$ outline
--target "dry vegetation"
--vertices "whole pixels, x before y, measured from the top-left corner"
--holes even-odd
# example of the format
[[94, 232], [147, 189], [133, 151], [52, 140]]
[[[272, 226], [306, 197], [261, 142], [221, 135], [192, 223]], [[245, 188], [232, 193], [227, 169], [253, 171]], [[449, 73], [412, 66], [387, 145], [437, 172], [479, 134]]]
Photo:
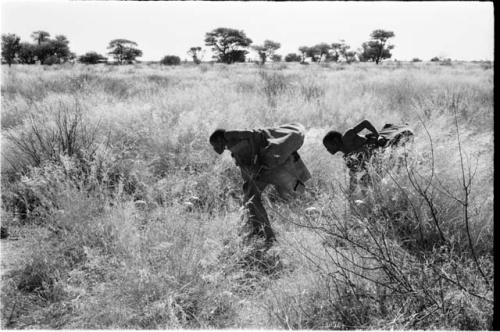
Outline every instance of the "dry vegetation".
[[[113, 66], [2, 66], [2, 223], [13, 229], [34, 229], [31, 253], [21, 267], [2, 280], [2, 328], [236, 328], [251, 327], [309, 329], [490, 329], [493, 313], [493, 70], [489, 64], [455, 63], [445, 66], [434, 63], [386, 63], [382, 64], [322, 65], [277, 64], [260, 67], [252, 64], [163, 67], [155, 65]], [[271, 197], [265, 202], [279, 241], [269, 253], [259, 255], [241, 244], [237, 236], [241, 213], [239, 195], [242, 181], [228, 153], [220, 157], [212, 151], [206, 139], [215, 127], [245, 128], [276, 125], [293, 121], [301, 122], [309, 132], [300, 153], [313, 176], [303, 199], [286, 204]], [[381, 128], [386, 122], [411, 124], [415, 132], [415, 142], [397, 168], [389, 162], [374, 175], [378, 180], [363, 201], [351, 202], [343, 193], [348, 184], [347, 171], [341, 157], [329, 155], [320, 142], [329, 129], [344, 130], [365, 118]]]

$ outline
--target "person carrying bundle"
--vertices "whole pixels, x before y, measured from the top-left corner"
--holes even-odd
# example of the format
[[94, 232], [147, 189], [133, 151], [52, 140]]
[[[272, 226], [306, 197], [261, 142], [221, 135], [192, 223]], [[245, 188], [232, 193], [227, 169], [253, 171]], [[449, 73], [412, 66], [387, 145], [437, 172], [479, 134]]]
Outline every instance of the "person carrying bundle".
[[[388, 148], [401, 147], [413, 139], [413, 133], [407, 124], [402, 125], [386, 124], [379, 132], [368, 120], [364, 120], [354, 127], [346, 131], [343, 135], [339, 132], [335, 131], [329, 131], [323, 140], [324, 147], [333, 155], [339, 151], [343, 153], [343, 157], [349, 170], [350, 180], [349, 192], [352, 193], [360, 184], [364, 189], [371, 183], [371, 179], [368, 173], [368, 164], [376, 151], [382, 150]], [[359, 134], [365, 129], [370, 132], [366, 135]]]

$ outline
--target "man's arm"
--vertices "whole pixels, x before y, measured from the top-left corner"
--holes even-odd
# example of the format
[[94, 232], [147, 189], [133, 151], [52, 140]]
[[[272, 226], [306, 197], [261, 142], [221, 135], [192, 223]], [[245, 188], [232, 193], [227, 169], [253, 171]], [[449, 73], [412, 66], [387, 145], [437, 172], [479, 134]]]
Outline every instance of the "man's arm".
[[347, 133], [352, 134], [357, 134], [363, 130], [366, 129], [370, 131], [377, 136], [379, 136], [379, 134], [378, 132], [372, 124], [367, 120], [364, 120], [351, 129], [346, 132], [347, 135]]

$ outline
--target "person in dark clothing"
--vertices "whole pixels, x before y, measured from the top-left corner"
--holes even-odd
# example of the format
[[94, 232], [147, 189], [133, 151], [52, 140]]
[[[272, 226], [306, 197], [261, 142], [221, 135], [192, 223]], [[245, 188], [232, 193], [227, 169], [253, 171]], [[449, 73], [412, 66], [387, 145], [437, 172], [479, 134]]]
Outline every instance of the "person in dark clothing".
[[[369, 162], [377, 150], [383, 149], [389, 147], [402, 146], [413, 137], [413, 133], [409, 128], [407, 124], [403, 125], [386, 124], [379, 132], [368, 120], [364, 120], [354, 127], [346, 131], [343, 135], [336, 131], [329, 131], [322, 141], [326, 149], [333, 155], [340, 151], [345, 155], [343, 157], [349, 170], [350, 180], [349, 192], [353, 193], [360, 184], [362, 189], [366, 188], [371, 182], [367, 167]], [[359, 134], [366, 129], [369, 133], [365, 135]]]
[[304, 183], [312, 177], [297, 151], [303, 144], [305, 133], [304, 127], [299, 124], [289, 124], [274, 128], [270, 128], [250, 130], [231, 130], [217, 129], [209, 138], [210, 143], [218, 154], [222, 154], [225, 149], [229, 150], [241, 172], [244, 182], [243, 188], [244, 202], [248, 210], [246, 225], [246, 238], [263, 237], [268, 245], [275, 240], [275, 234], [271, 227], [269, 219], [262, 202], [261, 194], [268, 185], [274, 185], [279, 195], [286, 199], [291, 198], [304, 191]]

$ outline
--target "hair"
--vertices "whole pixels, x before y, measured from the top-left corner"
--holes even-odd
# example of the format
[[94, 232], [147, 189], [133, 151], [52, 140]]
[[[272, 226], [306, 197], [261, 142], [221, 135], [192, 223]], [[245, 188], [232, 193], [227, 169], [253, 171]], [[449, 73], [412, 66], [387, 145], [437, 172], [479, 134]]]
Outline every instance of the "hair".
[[329, 143], [333, 142], [334, 141], [338, 141], [342, 142], [342, 137], [343, 137], [341, 133], [336, 131], [329, 131], [325, 136], [323, 139], [323, 143], [325, 146]]
[[222, 138], [224, 138], [225, 130], [226, 129], [222, 129], [218, 128], [220, 129], [216, 129], [211, 135], [209, 139], [210, 144], [214, 145], [214, 144]]

